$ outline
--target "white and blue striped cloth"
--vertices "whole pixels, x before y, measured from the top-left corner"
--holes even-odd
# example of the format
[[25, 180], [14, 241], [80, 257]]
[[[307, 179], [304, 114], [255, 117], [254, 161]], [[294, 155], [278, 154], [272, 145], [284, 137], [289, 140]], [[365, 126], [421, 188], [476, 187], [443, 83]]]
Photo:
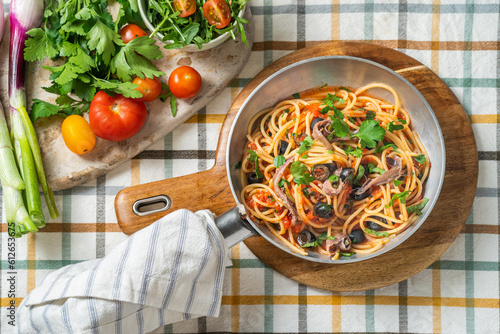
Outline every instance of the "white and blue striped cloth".
[[67, 266], [45, 276], [41, 283], [23, 301], [18, 310], [18, 333], [142, 333], [151, 331], [166, 324], [202, 316], [218, 316], [220, 307], [225, 266], [231, 265], [228, 246], [215, 224], [213, 214], [206, 210], [193, 213], [186, 210], [179, 210], [168, 215], [124, 241], [103, 258]]

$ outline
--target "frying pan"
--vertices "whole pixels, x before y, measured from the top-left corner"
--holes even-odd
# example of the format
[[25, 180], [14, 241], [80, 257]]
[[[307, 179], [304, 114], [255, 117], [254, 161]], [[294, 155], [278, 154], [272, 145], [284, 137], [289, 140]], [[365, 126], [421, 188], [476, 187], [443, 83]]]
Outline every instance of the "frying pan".
[[[225, 206], [221, 201], [221, 194], [228, 197], [228, 187], [234, 199], [226, 198], [227, 204], [234, 207], [218, 217], [216, 222], [230, 247], [253, 235], [261, 235], [271, 243], [284, 251], [309, 261], [325, 263], [351, 263], [369, 259], [389, 251], [398, 246], [412, 235], [423, 223], [429, 215], [437, 200], [443, 183], [445, 170], [445, 149], [443, 137], [438, 121], [430, 106], [416, 88], [403, 77], [390, 69], [377, 63], [361, 58], [346, 56], [323, 56], [299, 61], [276, 72], [263, 81], [247, 98], [236, 115], [229, 132], [221, 131], [220, 143], [227, 139], [227, 148], [218, 147], [218, 152], [225, 149], [225, 177], [212, 171], [220, 170], [224, 163], [217, 162], [212, 170], [171, 179], [130, 187], [119, 192], [115, 200], [115, 208], [119, 225], [125, 233], [129, 234], [152, 223], [165, 214], [180, 208], [195, 210], [203, 208], [218, 209]], [[427, 150], [432, 166], [423, 196], [430, 199], [423, 213], [414, 224], [393, 239], [380, 250], [371, 254], [355, 255], [349, 258], [333, 261], [327, 256], [311, 252], [306, 256], [294, 252], [283, 244], [266, 228], [248, 218], [241, 209], [240, 193], [242, 189], [239, 172], [235, 167], [245, 153], [246, 129], [252, 117], [264, 108], [270, 107], [298, 92], [326, 84], [343, 86], [360, 87], [373, 82], [380, 82], [391, 86], [398, 92], [402, 106], [411, 114], [413, 130], [417, 132]], [[394, 103], [392, 95], [384, 89], [371, 89], [370, 93], [389, 102]]]

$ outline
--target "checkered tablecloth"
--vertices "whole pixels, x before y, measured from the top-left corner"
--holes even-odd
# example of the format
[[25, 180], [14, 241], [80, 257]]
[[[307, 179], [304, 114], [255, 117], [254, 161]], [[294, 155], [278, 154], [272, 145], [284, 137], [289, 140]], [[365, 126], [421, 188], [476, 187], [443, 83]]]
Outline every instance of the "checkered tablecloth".
[[213, 165], [220, 127], [226, 112], [239, 92], [252, 77], [273, 61], [295, 50], [325, 41], [336, 40], [364, 41], [394, 48], [415, 58], [437, 73], [454, 92], [470, 117], [479, 151], [479, 179], [474, 205], [464, 228], [454, 243], [439, 260], [423, 271], [405, 281], [380, 289], [354, 293], [333, 293], [301, 285], [271, 270], [252, 254], [243, 243], [232, 248], [233, 267], [227, 269], [220, 317], [185, 321], [160, 328], [154, 333], [257, 332], [288, 333], [292, 332], [329, 333], [334, 332], [357, 333], [373, 332], [450, 333], [500, 333], [499, 296], [499, 280], [500, 132], [500, 0], [436, 0], [432, 1], [322, 0], [252, 0], [250, 4], [255, 23], [256, 35], [250, 60], [238, 77], [212, 102], [186, 123], [139, 155], [103, 176], [85, 185], [55, 193], [61, 216], [37, 233], [17, 240], [15, 266], [15, 297], [9, 296], [12, 287], [10, 283], [6, 223], [2, 224], [0, 247], [2, 273], [0, 283], [1, 298], [0, 333], [8, 332], [11, 300], [17, 306], [25, 295], [34, 288], [44, 275], [65, 265], [103, 256], [126, 237], [117, 226], [114, 210], [114, 197], [118, 191], [128, 186], [187, 174], [208, 169]]

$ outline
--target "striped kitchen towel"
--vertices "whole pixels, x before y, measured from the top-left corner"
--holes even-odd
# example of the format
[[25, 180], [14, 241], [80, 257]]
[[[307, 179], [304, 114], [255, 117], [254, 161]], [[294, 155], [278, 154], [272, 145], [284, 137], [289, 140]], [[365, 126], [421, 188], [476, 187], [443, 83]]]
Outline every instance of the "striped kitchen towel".
[[202, 316], [218, 316], [220, 307], [225, 267], [231, 264], [227, 244], [215, 224], [213, 214], [206, 210], [193, 213], [186, 210], [179, 210], [164, 217], [148, 227], [136, 233], [119, 245], [103, 258], [69, 265], [47, 275], [37, 287], [23, 300], [18, 312], [18, 333], [139, 333], [148, 332], [169, 323]]

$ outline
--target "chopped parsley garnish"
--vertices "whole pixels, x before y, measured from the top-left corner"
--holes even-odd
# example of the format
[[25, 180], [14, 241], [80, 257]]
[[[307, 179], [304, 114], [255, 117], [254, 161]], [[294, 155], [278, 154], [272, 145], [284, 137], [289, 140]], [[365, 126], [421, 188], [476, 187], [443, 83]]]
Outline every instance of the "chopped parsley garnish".
[[298, 154], [302, 154], [309, 150], [314, 142], [314, 140], [309, 136], [308, 136], [304, 138], [304, 139], [300, 144], [299, 148], [297, 152]]
[[394, 144], [392, 143], [388, 143], [390, 144], [387, 144], [381, 147], [377, 148], [374, 152], [375, 153], [379, 153], [386, 149], [387, 148], [392, 147], [394, 151], [398, 152], [397, 151], [398, 147]]
[[267, 198], [271, 200], [273, 203], [275, 201], [274, 197], [272, 195], [268, 195]]
[[318, 235], [315, 241], [313, 242], [307, 243], [301, 247], [307, 248], [312, 247], [320, 247], [324, 241], [325, 240], [333, 240], [336, 238], [333, 236], [327, 236], [326, 232], [321, 233], [323, 234]]
[[334, 154], [334, 151], [333, 150], [329, 150], [328, 153], [329, 154]]
[[364, 166], [362, 165], [360, 165], [358, 169], [358, 173], [356, 177], [353, 182], [357, 184], [360, 179], [364, 176], [365, 170]]
[[394, 121], [387, 123], [387, 131], [393, 132], [393, 131], [405, 129], [403, 125], [395, 124], [394, 125], [395, 121]]
[[352, 123], [356, 123], [356, 120], [349, 116], [347, 116], [348, 120]]
[[[329, 138], [327, 139], [331, 140], [333, 137], [333, 135], [340, 138], [348, 136], [350, 136], [350, 131], [349, 126], [346, 122], [341, 119], [337, 118], [332, 115], [329, 115], [332, 120], [332, 127], [334, 131], [333, 133], [328, 136]], [[332, 136], [331, 138], [329, 137]]]
[[398, 121], [402, 122], [400, 123], [404, 125], [407, 124], [407, 121], [403, 119], [398, 118]]
[[307, 185], [313, 181], [314, 181], [314, 179], [308, 171], [307, 166], [299, 161], [296, 161], [292, 163], [290, 167], [290, 171], [293, 177], [294, 177], [294, 181], [296, 184], [300, 184]]
[[255, 150], [248, 150], [249, 153], [250, 151], [250, 157], [247, 158], [247, 160], [254, 163], [255, 165], [255, 171], [257, 178], [263, 178], [263, 175], [261, 171], [260, 170], [258, 163], [258, 158], [257, 154]]
[[397, 187], [403, 182], [399, 180], [398, 180], [394, 180], [395, 187], [396, 185]]
[[410, 195], [410, 191], [403, 191], [405, 192], [393, 194], [392, 198], [388, 205], [386, 205], [387, 208], [393, 206], [395, 201], [398, 200], [399, 200], [401, 204], [406, 204], [406, 198]]
[[419, 215], [423, 215], [422, 214], [421, 210], [425, 207], [429, 200], [428, 198], [423, 198], [421, 203], [407, 207], [407, 212], [410, 213], [416, 212], [418, 216]]
[[377, 142], [383, 139], [386, 132], [378, 123], [377, 121], [373, 120], [365, 120], [361, 125], [357, 134], [353, 136], [360, 138], [360, 144], [362, 148], [376, 148]]
[[376, 231], [366, 228], [363, 230], [368, 234], [379, 237], [389, 237], [389, 233], [384, 231]]
[[240, 161], [235, 165], [235, 169], [241, 169], [242, 165], [242, 162]]
[[278, 185], [280, 188], [283, 187], [284, 183], [290, 184], [289, 183], [289, 181], [284, 178], [282, 178], [278, 183]]
[[386, 172], [384, 169], [377, 167], [372, 163], [368, 163], [368, 166], [367, 164], [370, 173], [378, 173], [382, 174]]
[[329, 181], [333, 183], [333, 182], [337, 182], [339, 180], [339, 176], [335, 175], [330, 175], [328, 179]]
[[338, 109], [335, 108], [334, 111], [335, 116], [340, 119], [343, 119], [344, 118], [344, 114]]
[[278, 168], [284, 164], [286, 160], [284, 156], [282, 155], [277, 155], [273, 160], [273, 164], [274, 164], [276, 168]]
[[416, 161], [420, 164], [421, 164], [425, 163], [426, 159], [425, 154], [420, 154], [422, 155], [419, 155], [415, 157], [413, 157], [415, 160]]
[[341, 256], [350, 257], [354, 255], [356, 253], [345, 253], [339, 252], [339, 253]]
[[329, 110], [331, 110], [331, 108], [327, 106], [323, 108], [319, 111], [321, 114], [325, 114], [328, 113]]
[[306, 198], [309, 198], [310, 197], [310, 193], [308, 188], [304, 188], [303, 190], [302, 188], [302, 192]]
[[367, 110], [366, 113], [366, 120], [374, 120], [375, 116], [376, 116], [376, 112], [375, 112], [371, 110]]
[[344, 90], [348, 92], [350, 92], [350, 90], [346, 87], [343, 86], [339, 87], [339, 89]]
[[338, 97], [338, 96], [327, 93], [327, 94], [326, 98], [322, 100], [326, 105], [332, 108], [334, 107], [334, 102], [345, 103], [345, 100], [341, 98]]
[[296, 93], [292, 94], [292, 95], [294, 99], [300, 99], [300, 94], [299, 93]]
[[363, 153], [363, 150], [359, 147], [354, 148], [350, 146], [347, 146], [344, 150], [347, 156], [351, 155], [355, 157], [362, 157]]

